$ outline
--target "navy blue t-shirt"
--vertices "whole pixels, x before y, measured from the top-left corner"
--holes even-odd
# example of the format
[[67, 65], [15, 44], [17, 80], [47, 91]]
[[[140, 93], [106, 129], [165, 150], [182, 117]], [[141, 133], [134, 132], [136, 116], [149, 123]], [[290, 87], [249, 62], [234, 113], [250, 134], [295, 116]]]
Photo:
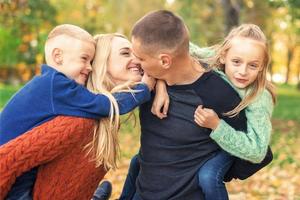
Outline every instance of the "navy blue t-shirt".
[[197, 173], [202, 164], [215, 155], [216, 152], [220, 150], [219, 146], [209, 137], [211, 130], [197, 125], [194, 121], [194, 113], [198, 105], [213, 109], [216, 113], [230, 125], [237, 130], [246, 130], [246, 119], [244, 111], [234, 118], [225, 117], [223, 113], [231, 110], [239, 104], [240, 98], [233, 88], [214, 72], [205, 72], [198, 80], [191, 84], [187, 85], [167, 86], [170, 101], [168, 117], [161, 120], [151, 113], [152, 100], [140, 106], [141, 138], [141, 146], [139, 154], [140, 170], [136, 183], [138, 195], [143, 199], [148, 200], [170, 200], [185, 200], [204, 199], [201, 191], [198, 186]]

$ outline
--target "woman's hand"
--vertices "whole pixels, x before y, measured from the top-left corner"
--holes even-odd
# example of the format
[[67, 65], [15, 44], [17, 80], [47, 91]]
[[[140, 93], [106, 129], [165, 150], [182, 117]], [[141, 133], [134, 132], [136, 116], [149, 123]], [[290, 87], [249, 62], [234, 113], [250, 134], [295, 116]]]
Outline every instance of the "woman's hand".
[[212, 109], [204, 108], [203, 107], [201, 104], [196, 110], [194, 116], [194, 120], [199, 126], [212, 129], [213, 130], [215, 130], [219, 124], [220, 122], [220, 120], [217, 114]]
[[142, 82], [145, 83], [148, 87], [151, 92], [154, 88], [156, 83], [156, 79], [152, 77], [145, 73], [144, 73], [142, 78]]
[[169, 102], [170, 102], [168, 93], [167, 92], [166, 85], [164, 81], [160, 80], [158, 80], [156, 84], [156, 92], [154, 100], [152, 105], [151, 112], [159, 118], [162, 119], [168, 116], [167, 115], [167, 114], [169, 106]]

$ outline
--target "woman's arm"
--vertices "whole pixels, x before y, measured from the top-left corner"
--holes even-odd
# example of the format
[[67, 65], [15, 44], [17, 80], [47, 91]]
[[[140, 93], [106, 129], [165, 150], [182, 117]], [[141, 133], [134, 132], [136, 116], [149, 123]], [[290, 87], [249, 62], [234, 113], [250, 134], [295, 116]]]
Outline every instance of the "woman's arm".
[[0, 199], [4, 199], [17, 177], [23, 173], [35, 167], [48, 162], [56, 158], [64, 153], [84, 135], [86, 135], [89, 131], [93, 131], [94, 125], [94, 120], [74, 117], [59, 116], [31, 130], [0, 147], [0, 172], [1, 176], [0, 181]]

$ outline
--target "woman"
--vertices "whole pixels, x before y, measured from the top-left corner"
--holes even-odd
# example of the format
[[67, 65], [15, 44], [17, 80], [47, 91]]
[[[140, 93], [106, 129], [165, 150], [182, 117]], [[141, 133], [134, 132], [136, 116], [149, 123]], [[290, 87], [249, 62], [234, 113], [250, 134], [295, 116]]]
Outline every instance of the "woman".
[[[34, 167], [39, 166], [39, 170], [33, 194], [33, 199], [90, 199], [98, 184], [109, 168], [116, 168], [117, 155], [119, 150], [117, 132], [119, 128], [119, 119], [118, 108], [115, 100], [112, 96], [110, 92], [124, 91], [139, 92], [130, 90], [130, 87], [142, 79], [141, 72], [139, 64], [131, 52], [131, 44], [124, 36], [117, 34], [96, 35], [97, 44], [96, 55], [93, 64], [93, 71], [89, 78], [87, 86], [89, 90], [96, 93], [100, 92], [105, 94], [110, 97], [112, 106], [111, 114], [111, 118], [101, 119], [98, 123], [90, 119], [62, 116], [57, 117], [50, 121], [32, 130], [4, 146], [0, 148], [0, 152], [1, 180], [0, 179], [1, 196], [5, 197], [5, 194], [14, 182], [16, 177]], [[144, 76], [144, 81], [148, 82], [150, 86], [154, 86], [154, 81]]]

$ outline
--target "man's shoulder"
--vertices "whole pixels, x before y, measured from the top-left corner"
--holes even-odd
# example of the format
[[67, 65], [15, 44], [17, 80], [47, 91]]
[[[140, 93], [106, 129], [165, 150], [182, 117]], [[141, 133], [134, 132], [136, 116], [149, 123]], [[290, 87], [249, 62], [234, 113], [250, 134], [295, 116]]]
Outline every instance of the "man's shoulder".
[[197, 88], [208, 93], [211, 93], [220, 95], [237, 94], [232, 86], [228, 83], [214, 71], [208, 71], [201, 76], [204, 76], [199, 78], [203, 80], [201, 81], [197, 84]]

